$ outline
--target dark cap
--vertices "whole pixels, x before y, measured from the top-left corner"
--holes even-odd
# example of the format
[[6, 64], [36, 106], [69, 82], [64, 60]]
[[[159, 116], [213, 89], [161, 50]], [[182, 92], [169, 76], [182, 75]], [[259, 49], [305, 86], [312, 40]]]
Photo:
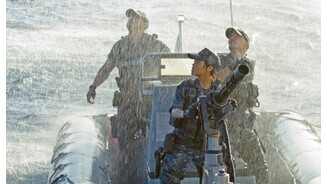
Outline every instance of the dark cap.
[[241, 29], [236, 29], [232, 27], [228, 28], [227, 27], [225, 34], [228, 39], [230, 35], [232, 32], [235, 32], [239, 35], [244, 37], [247, 42], [250, 42], [250, 39], [248, 35]]
[[206, 61], [204, 62], [208, 65], [212, 65], [217, 71], [221, 67], [221, 63], [219, 57], [214, 53], [208, 49], [206, 48], [200, 51], [200, 52], [196, 54], [190, 53], [187, 54], [188, 57], [192, 59]]
[[149, 21], [146, 15], [143, 11], [139, 10], [136, 11], [132, 9], [128, 9], [126, 12], [126, 16], [129, 17], [136, 17], [140, 18], [145, 21], [148, 25]]

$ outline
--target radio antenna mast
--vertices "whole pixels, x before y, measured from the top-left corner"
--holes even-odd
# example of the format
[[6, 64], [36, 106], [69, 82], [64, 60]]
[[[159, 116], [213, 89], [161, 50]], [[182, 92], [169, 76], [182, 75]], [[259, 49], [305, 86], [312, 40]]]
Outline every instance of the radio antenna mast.
[[231, 27], [233, 27], [233, 17], [232, 4], [232, 0], [230, 0], [230, 5], [231, 19]]

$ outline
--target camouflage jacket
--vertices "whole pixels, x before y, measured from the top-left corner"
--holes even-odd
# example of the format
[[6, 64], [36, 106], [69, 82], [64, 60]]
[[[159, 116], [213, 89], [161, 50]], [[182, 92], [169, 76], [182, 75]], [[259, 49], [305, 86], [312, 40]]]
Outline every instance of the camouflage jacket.
[[257, 85], [253, 84], [254, 75], [254, 71], [255, 61], [247, 58], [246, 57], [240, 60], [235, 60], [230, 53], [228, 54], [220, 54], [219, 56], [221, 61], [222, 67], [223, 68], [227, 67], [232, 71], [236, 69], [239, 65], [243, 64], [248, 66], [250, 70], [249, 74], [245, 77], [235, 90], [230, 96], [230, 98], [232, 98], [236, 100], [239, 105], [243, 104], [247, 106], [247, 108], [251, 108], [255, 106], [258, 106], [259, 104], [257, 97], [259, 96], [259, 90]]
[[147, 53], [154, 52], [170, 52], [170, 50], [164, 43], [157, 39], [157, 35], [150, 35], [145, 32], [137, 43], [131, 42], [129, 36], [125, 36], [115, 43], [113, 47], [108, 55], [108, 59], [112, 60], [115, 64], [119, 71], [119, 78], [118, 85], [122, 93], [128, 92], [130, 94], [137, 94], [137, 87], [134, 85], [137, 84], [138, 78], [139, 78], [138, 73], [140, 66], [140, 61], [141, 57]]
[[[176, 108], [183, 110], [187, 110], [189, 106], [197, 102], [197, 98], [201, 95], [205, 95], [212, 91], [217, 90], [220, 85], [218, 80], [214, 80], [210, 88], [206, 90], [201, 89], [199, 79], [190, 79], [184, 81], [178, 85], [176, 90], [175, 95], [171, 109]], [[170, 125], [174, 126], [175, 128], [174, 132], [176, 135], [177, 142], [184, 143], [189, 146], [193, 146], [192, 145], [200, 148], [203, 142], [203, 137], [204, 133], [201, 127], [200, 119], [194, 120], [196, 119], [179, 118], [175, 118], [170, 115]]]

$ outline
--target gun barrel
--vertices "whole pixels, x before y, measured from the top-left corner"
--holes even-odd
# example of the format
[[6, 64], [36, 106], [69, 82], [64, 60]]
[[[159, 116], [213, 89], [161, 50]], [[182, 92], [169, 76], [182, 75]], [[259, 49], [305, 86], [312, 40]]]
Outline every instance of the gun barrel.
[[234, 91], [237, 86], [244, 78], [249, 72], [249, 67], [246, 65], [240, 65], [234, 70], [230, 76], [226, 79], [222, 85], [222, 86], [218, 91], [214, 92], [213, 96], [213, 100], [216, 105], [220, 105], [225, 103], [230, 94]]

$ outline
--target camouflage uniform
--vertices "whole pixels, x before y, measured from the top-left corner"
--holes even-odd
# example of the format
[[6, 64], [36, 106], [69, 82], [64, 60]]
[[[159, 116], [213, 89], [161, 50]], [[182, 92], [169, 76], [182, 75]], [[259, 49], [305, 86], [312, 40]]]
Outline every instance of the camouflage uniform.
[[232, 150], [238, 151], [240, 155], [247, 164], [250, 170], [250, 173], [256, 176], [258, 184], [268, 184], [268, 169], [262, 148], [259, 140], [253, 128], [253, 123], [256, 117], [255, 113], [253, 111], [253, 107], [260, 105], [257, 99], [259, 94], [258, 91], [258, 87], [252, 83], [254, 76], [254, 69], [255, 61], [245, 58], [241, 60], [235, 61], [230, 53], [226, 55], [219, 55], [222, 63], [222, 67], [228, 67], [232, 71], [241, 64], [244, 64], [248, 66], [250, 70], [250, 72], [238, 86], [235, 90], [230, 96], [230, 98], [234, 98], [237, 102], [238, 106], [234, 111], [227, 115], [229, 132], [231, 143]]
[[[164, 158], [160, 180], [161, 184], [174, 184], [179, 183], [186, 175], [187, 168], [193, 163], [197, 168], [198, 172], [202, 174], [201, 171], [203, 165], [204, 157], [204, 133], [202, 128], [200, 119], [176, 118], [170, 116], [170, 124], [175, 127], [173, 133], [175, 141], [172, 150], [166, 151]], [[171, 109], [176, 108], [182, 109], [187, 109], [191, 105], [196, 102], [197, 102], [197, 98], [201, 95], [205, 95], [211, 91], [218, 90], [219, 84], [217, 80], [214, 81], [209, 89], [204, 91], [205, 90], [201, 89], [199, 79], [190, 79], [184, 81], [180, 84], [177, 87], [173, 104]], [[224, 156], [229, 155], [224, 158], [225, 163], [228, 164], [230, 170], [233, 176], [233, 164], [228, 161], [231, 161], [230, 156], [230, 151], [228, 146], [227, 148], [223, 150]]]
[[[170, 52], [170, 49], [165, 44], [158, 40], [156, 35], [150, 35], [145, 32], [137, 43], [133, 43], [130, 41], [128, 36], [123, 37], [118, 41], [114, 45], [108, 56], [108, 58], [114, 62], [119, 71], [119, 78], [116, 78], [120, 93], [118, 99], [114, 99], [118, 104], [118, 115], [117, 134], [120, 145], [119, 164], [121, 168], [119, 172], [120, 176], [119, 183], [130, 183], [131, 180], [137, 183], [144, 183], [145, 170], [144, 166], [145, 160], [145, 140], [144, 136], [139, 136], [138, 134], [141, 129], [145, 130], [145, 124], [139, 121], [139, 112], [137, 112], [138, 88], [137, 84], [139, 79], [140, 63], [141, 57], [150, 52]], [[140, 167], [135, 167], [137, 165]], [[142, 163], [144, 164], [137, 164]]]

